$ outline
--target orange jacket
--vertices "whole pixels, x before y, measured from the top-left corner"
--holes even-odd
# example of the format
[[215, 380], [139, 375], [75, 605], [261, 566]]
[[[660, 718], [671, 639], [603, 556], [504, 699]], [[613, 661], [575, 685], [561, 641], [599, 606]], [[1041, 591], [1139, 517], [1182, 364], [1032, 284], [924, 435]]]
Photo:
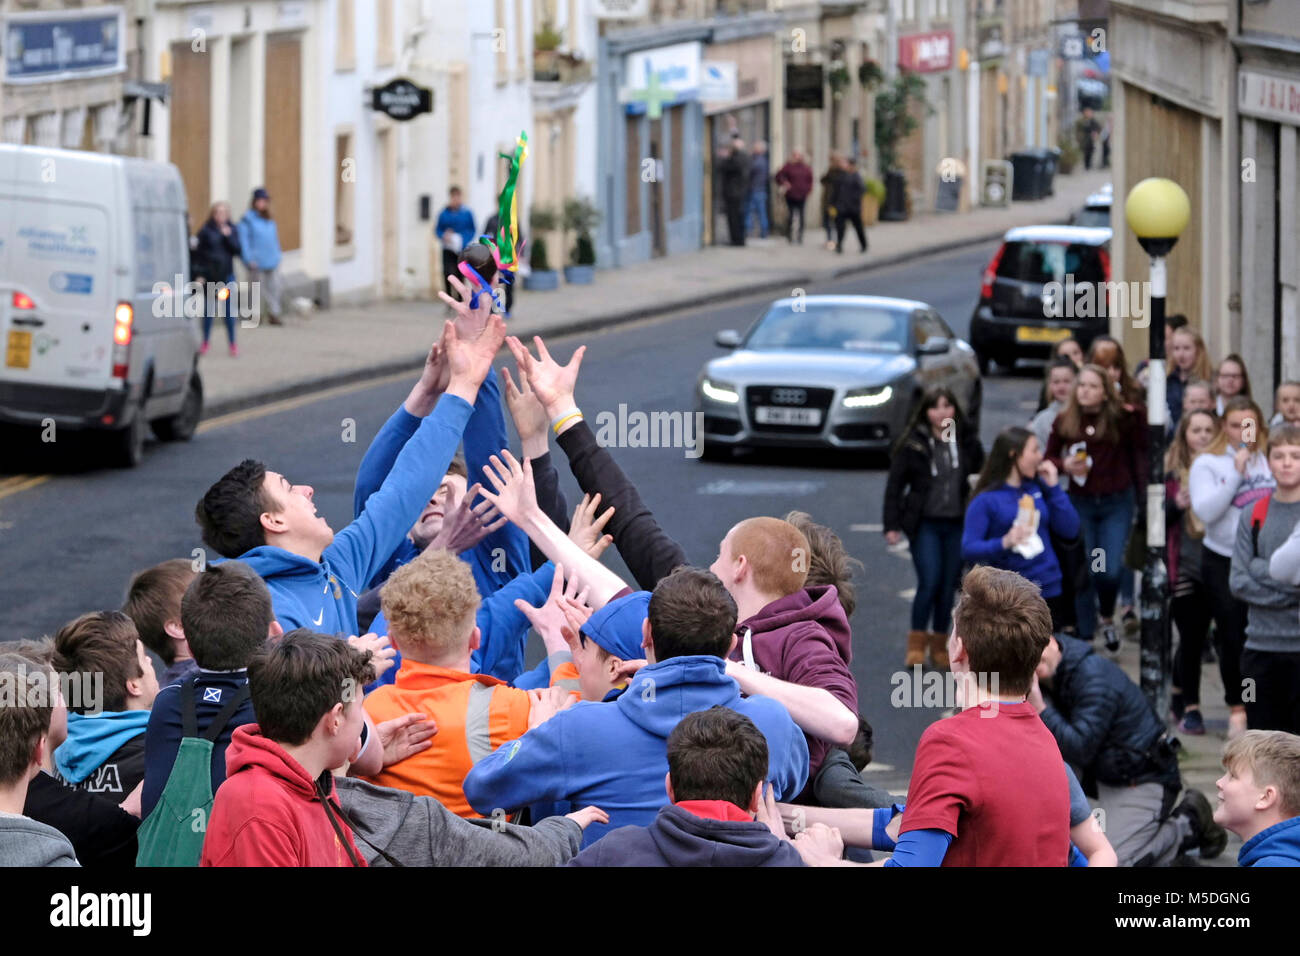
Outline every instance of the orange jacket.
[[380, 687], [364, 698], [365, 709], [376, 724], [410, 713], [424, 713], [433, 719], [438, 729], [431, 741], [433, 747], [388, 767], [370, 779], [377, 784], [435, 797], [449, 810], [463, 817], [477, 817], [463, 793], [463, 780], [476, 763], [503, 744], [524, 735], [528, 729], [530, 702], [527, 691], [516, 689], [495, 678], [419, 663], [407, 658], [402, 661], [394, 684]]

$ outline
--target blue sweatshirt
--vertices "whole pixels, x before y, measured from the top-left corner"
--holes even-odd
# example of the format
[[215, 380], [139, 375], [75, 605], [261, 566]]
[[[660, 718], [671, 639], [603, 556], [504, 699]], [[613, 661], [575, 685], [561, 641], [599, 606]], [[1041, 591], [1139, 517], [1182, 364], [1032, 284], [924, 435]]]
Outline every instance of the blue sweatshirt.
[[286, 632], [299, 626], [346, 637], [357, 633], [356, 603], [358, 594], [392, 555], [441, 482], [473, 409], [471, 405], [455, 395], [443, 395], [432, 413], [422, 421], [411, 440], [404, 445], [381, 489], [369, 497], [364, 513], [338, 533], [317, 562], [277, 546], [258, 546], [239, 557], [264, 579], [272, 597], [275, 617]]
[[1262, 831], [1243, 844], [1238, 855], [1238, 865], [1245, 867], [1300, 867], [1300, 817], [1293, 817], [1282, 821]]
[[439, 238], [449, 229], [459, 234], [463, 242], [463, 246], [469, 246], [476, 237], [475, 225], [472, 211], [462, 203], [459, 209], [453, 210], [449, 207], [445, 207], [440, 213], [436, 223], [435, 230]]
[[544, 803], [558, 803], [557, 812], [568, 812], [590, 805], [601, 807], [610, 815], [608, 824], [591, 824], [584, 833], [584, 847], [593, 843], [610, 830], [629, 825], [650, 826], [660, 808], [669, 803], [665, 789], [667, 736], [685, 715], [721, 704], [749, 717], [768, 740], [770, 781], [778, 799], [788, 800], [803, 790], [808, 774], [808, 751], [804, 736], [780, 702], [759, 695], [742, 698], [736, 681], [727, 675], [722, 658], [694, 654], [650, 665], [639, 671], [626, 692], [610, 703], [580, 702], [481, 760], [466, 777], [463, 789], [472, 807], [483, 815]]
[[[548, 562], [536, 571], [521, 574], [511, 582], [482, 601], [476, 615], [476, 623], [480, 630], [480, 648], [471, 653], [471, 672], [486, 674], [512, 683], [524, 672], [526, 643], [529, 623], [525, 615], [515, 607], [514, 601], [519, 598], [536, 607], [543, 604], [548, 598], [554, 575], [554, 565]], [[549, 661], [544, 661], [527, 687], [543, 687], [549, 684]], [[369, 628], [374, 634], [387, 635], [388, 625], [381, 610]], [[382, 676], [375, 686], [393, 682], [402, 659], [398, 653], [391, 669]], [[545, 677], [540, 676], [544, 667]]]
[[[470, 564], [481, 597], [486, 598], [522, 573], [531, 569], [527, 535], [513, 523], [507, 523], [460, 557]], [[483, 469], [491, 457], [509, 447], [498, 382], [490, 373], [481, 386], [463, 437], [469, 486], [484, 480]], [[375, 435], [358, 470], [354, 493], [354, 517], [362, 514], [371, 495], [381, 487], [403, 447], [416, 431], [421, 420], [400, 406]], [[367, 588], [379, 585], [397, 568], [419, 555], [419, 549], [405, 536], [390, 557], [367, 584]], [[418, 511], [409, 522], [414, 525]]]
[[[1030, 479], [1015, 487], [1005, 484], [985, 490], [973, 498], [967, 509], [962, 540], [962, 558], [969, 562], [988, 565], [1018, 573], [1038, 585], [1045, 599], [1061, 595], [1062, 573], [1047, 530], [1064, 539], [1074, 539], [1079, 532], [1080, 521], [1061, 483], [1048, 489], [1036, 479]], [[1003, 548], [1001, 539], [1010, 530], [1017, 516], [1020, 499], [1025, 493], [1031, 496], [1040, 515], [1038, 534], [1044, 545], [1042, 552], [1028, 560], [1013, 550]]]
[[241, 258], [251, 267], [266, 271], [276, 269], [281, 261], [282, 255], [277, 224], [274, 219], [264, 217], [255, 210], [250, 208], [236, 225], [241, 251]]

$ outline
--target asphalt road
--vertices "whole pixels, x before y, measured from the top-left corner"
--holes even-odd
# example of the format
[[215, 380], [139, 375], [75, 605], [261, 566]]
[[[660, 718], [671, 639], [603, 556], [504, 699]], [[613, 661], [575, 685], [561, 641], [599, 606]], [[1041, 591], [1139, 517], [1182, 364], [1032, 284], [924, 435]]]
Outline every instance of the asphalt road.
[[[171, 557], [186, 556], [201, 545], [193, 517], [194, 504], [211, 482], [244, 457], [259, 458], [295, 482], [312, 484], [319, 509], [338, 530], [350, 520], [353, 481], [367, 441], [404, 397], [415, 375], [338, 389], [208, 421], [190, 444], [150, 444], [143, 466], [133, 471], [84, 469], [65, 448], [28, 454], [10, 444], [0, 474], [55, 472], [51, 480], [20, 491], [0, 491], [0, 642], [49, 633], [82, 611], [119, 606], [130, 572]], [[744, 517], [802, 509], [835, 529], [864, 567], [858, 576], [853, 661], [862, 711], [875, 729], [876, 781], [889, 787], [905, 779], [919, 735], [942, 711], [934, 708], [890, 706], [893, 675], [901, 669], [914, 576], [906, 553], [888, 553], [879, 530], [885, 475], [883, 463], [790, 452], [755, 454], [722, 464], [687, 459], [682, 449], [622, 448], [617, 457], [667, 530], [676, 536], [695, 563], [709, 565], [727, 528]], [[551, 347], [565, 358], [580, 343], [589, 345], [577, 396], [590, 420], [601, 410], [692, 411], [694, 381], [702, 362], [718, 353], [712, 338], [722, 328], [744, 328], [759, 314], [768, 296], [695, 311], [679, 312], [601, 333], [553, 340]], [[981, 246], [807, 289], [811, 293], [874, 293], [920, 299], [932, 303], [964, 338], [978, 291], [979, 275], [994, 250]], [[1022, 423], [1032, 414], [1037, 372], [986, 381], [982, 427], [986, 448], [1000, 427]], [[566, 494], [575, 500], [577, 487], [561, 465]], [[356, 442], [344, 441], [348, 420], [355, 420]], [[625, 571], [611, 551], [611, 565]]]

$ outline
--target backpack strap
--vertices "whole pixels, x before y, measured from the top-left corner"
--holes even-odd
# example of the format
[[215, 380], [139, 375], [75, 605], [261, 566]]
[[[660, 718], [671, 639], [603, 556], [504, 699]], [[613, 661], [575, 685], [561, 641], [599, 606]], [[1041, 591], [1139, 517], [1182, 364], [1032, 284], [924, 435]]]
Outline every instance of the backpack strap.
[[198, 737], [195, 700], [197, 676], [192, 676], [180, 684], [182, 731], [182, 737]]
[[355, 855], [341, 828], [339, 820], [347, 825], [353, 836], [368, 846], [394, 868], [405, 866], [390, 855], [382, 848], [372, 843], [363, 836], [356, 825], [337, 802], [331, 798], [329, 788], [325, 782], [326, 777], [324, 773], [316, 782], [317, 793], [339, 841], [344, 847], [354, 868], [362, 865], [360, 858]]
[[246, 681], [229, 698], [226, 703], [213, 719], [203, 734], [203, 738], [213, 743], [218, 739], [231, 719], [242, 705], [250, 696], [249, 686]]
[[1258, 545], [1259, 533], [1266, 520], [1271, 500], [1271, 493], [1256, 500], [1252, 508], [1251, 517], [1252, 556], [1257, 557], [1259, 553]]

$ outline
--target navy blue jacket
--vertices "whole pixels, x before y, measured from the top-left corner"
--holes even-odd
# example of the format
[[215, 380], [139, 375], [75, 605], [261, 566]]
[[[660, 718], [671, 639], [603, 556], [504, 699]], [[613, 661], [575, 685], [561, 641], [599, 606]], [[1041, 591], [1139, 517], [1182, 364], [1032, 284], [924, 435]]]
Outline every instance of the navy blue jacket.
[[1048, 705], [1040, 716], [1055, 738], [1066, 761], [1083, 769], [1085, 774], [1109, 785], [1126, 785], [1136, 782], [1160, 782], [1175, 785], [1180, 780], [1176, 759], [1172, 761], [1151, 753], [1153, 745], [1166, 730], [1140, 689], [1116, 663], [1096, 653], [1088, 642], [1057, 634], [1063, 657], [1046, 690]]
[[612, 831], [571, 860], [567, 866], [704, 867], [797, 867], [805, 865], [792, 843], [779, 839], [763, 824], [755, 821], [739, 822], [715, 820], [697, 816], [676, 805], [662, 807], [654, 820], [647, 826], [625, 826]]
[[[1047, 531], [1069, 541], [1079, 534], [1079, 518], [1063, 487], [1063, 481], [1049, 489], [1036, 479], [1028, 479], [1017, 487], [1004, 484], [987, 489], [971, 499], [966, 512], [962, 541], [962, 558], [972, 564], [984, 564], [1018, 573], [1039, 586], [1045, 599], [1062, 594], [1062, 571]], [[1001, 539], [1011, 528], [1016, 518], [1021, 497], [1027, 494], [1032, 498], [1040, 516], [1038, 534], [1045, 547], [1034, 558], [1026, 558], [1017, 552], [1002, 546]]]

